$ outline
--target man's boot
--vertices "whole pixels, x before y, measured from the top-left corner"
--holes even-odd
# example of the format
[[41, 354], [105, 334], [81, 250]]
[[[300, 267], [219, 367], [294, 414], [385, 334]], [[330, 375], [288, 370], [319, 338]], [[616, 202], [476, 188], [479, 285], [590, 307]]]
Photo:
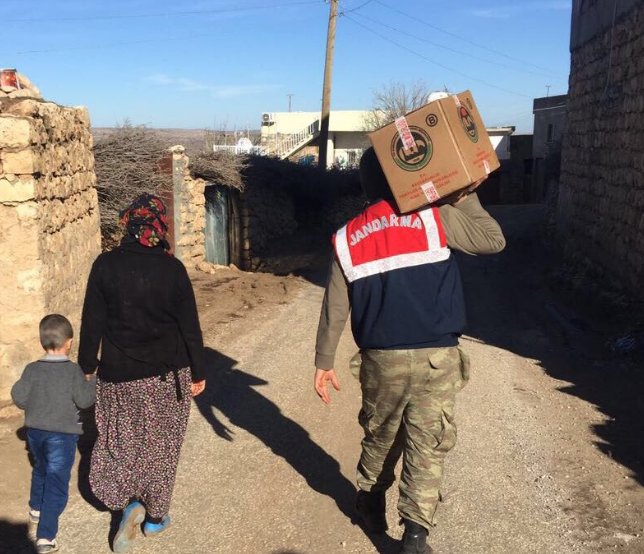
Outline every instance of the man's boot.
[[376, 534], [381, 534], [386, 532], [388, 528], [386, 517], [386, 508], [385, 491], [374, 491], [370, 492], [359, 490], [357, 494], [356, 503], [356, 510], [358, 515], [367, 531]]
[[416, 522], [404, 519], [405, 529], [402, 540], [402, 546], [399, 554], [432, 554], [432, 549], [427, 544], [428, 530]]

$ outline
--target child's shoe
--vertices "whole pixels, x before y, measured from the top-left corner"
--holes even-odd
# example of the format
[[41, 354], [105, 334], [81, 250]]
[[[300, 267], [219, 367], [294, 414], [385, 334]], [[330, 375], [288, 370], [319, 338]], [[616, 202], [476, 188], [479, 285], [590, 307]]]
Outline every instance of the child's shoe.
[[50, 540], [42, 538], [38, 538], [36, 542], [36, 552], [39, 554], [47, 554], [55, 552], [59, 549], [56, 539]]
[[40, 518], [40, 512], [41, 511], [30, 508], [29, 511], [29, 518], [32, 523], [38, 523]]
[[165, 515], [160, 523], [155, 523], [147, 521], [143, 524], [143, 532], [146, 537], [156, 535], [164, 531], [169, 527], [171, 523], [171, 519], [169, 515]]
[[113, 542], [113, 551], [118, 554], [126, 552], [130, 547], [135, 538], [138, 531], [138, 526], [144, 521], [145, 515], [145, 509], [141, 503], [137, 501], [133, 501], [124, 509], [121, 521]]

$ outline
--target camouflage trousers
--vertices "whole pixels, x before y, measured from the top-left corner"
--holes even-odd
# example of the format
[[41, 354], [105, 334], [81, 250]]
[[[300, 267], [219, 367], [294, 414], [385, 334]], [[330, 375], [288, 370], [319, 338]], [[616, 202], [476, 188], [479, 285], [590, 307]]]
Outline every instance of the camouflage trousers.
[[361, 456], [357, 470], [357, 481], [360, 489], [366, 491], [387, 490], [395, 481], [394, 469], [399, 458], [403, 457], [398, 508], [400, 516], [428, 528], [433, 525], [433, 519], [439, 500], [444, 458], [456, 443], [456, 426], [454, 420], [455, 396], [469, 378], [469, 362], [466, 354], [458, 347], [407, 350], [363, 350], [351, 362], [353, 372], [360, 379], [362, 394], [362, 408], [359, 415], [359, 421], [364, 431]]

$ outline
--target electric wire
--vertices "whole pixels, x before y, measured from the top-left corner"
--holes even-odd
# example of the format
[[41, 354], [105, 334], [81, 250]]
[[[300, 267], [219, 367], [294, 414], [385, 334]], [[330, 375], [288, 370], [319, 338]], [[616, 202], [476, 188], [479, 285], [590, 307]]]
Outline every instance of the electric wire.
[[379, 0], [373, 0], [378, 4], [392, 11], [411, 19], [416, 22], [443, 33], [463, 41], [469, 44], [519, 63], [529, 65], [540, 70], [548, 73], [549, 75], [560, 76], [560, 75], [547, 68], [538, 65], [509, 55], [505, 53], [482, 44], [473, 41], [467, 38], [452, 32], [448, 31], [419, 18], [418, 15], [412, 15], [397, 8], [391, 6]]
[[200, 15], [212, 15], [245, 12], [256, 10], [276, 9], [316, 4], [321, 4], [322, 0], [302, 0], [293, 2], [271, 5], [267, 4], [255, 6], [201, 10], [188, 10], [168, 12], [156, 12], [140, 14], [123, 14], [69, 17], [18, 18], [5, 18], [2, 20], [3, 24], [10, 23], [24, 22], [28, 23], [41, 22], [86, 21], [91, 21], [123, 19], [138, 19], [164, 17], [180, 17]]
[[[26, 50], [13, 52], [13, 55], [37, 54], [45, 53], [66, 52], [89, 50], [103, 50], [116, 49], [126, 46], [164, 42], [188, 41], [203, 38], [212, 37], [212, 32], [207, 33], [193, 34], [184, 36], [164, 37], [123, 41], [116, 43], [112, 43], [89, 46], [74, 46], [42, 49]], [[201, 10], [178, 12], [173, 12], [165, 14], [137, 14], [118, 16], [99, 16], [88, 18], [88, 20], [101, 19], [131, 18], [148, 17], [159, 17], [165, 15], [221, 14], [225, 13], [258, 10], [291, 6], [321, 4], [321, 0], [308, 0], [270, 6], [260, 6], [240, 8], [234, 8], [219, 10]], [[21, 20], [3, 20], [6, 21], [82, 21], [86, 18], [69, 18], [57, 19], [53, 19], [31, 20], [27, 19]]]
[[352, 16], [345, 15], [346, 19], [350, 20], [356, 25], [379, 37], [384, 40], [393, 44], [402, 49], [407, 51], [416, 56], [444, 69], [467, 79], [504, 92], [513, 95], [528, 98], [532, 98], [531, 96], [504, 88], [481, 79], [468, 75], [453, 68], [436, 61], [420, 53], [415, 50], [404, 45], [395, 40], [390, 38], [363, 24]]
[[348, 10], [343, 10], [337, 15], [341, 16], [345, 14], [352, 13], [361, 9], [369, 4], [375, 0], [366, 0], [366, 1], [359, 5], [355, 7]]
[[549, 76], [541, 72], [537, 72], [532, 70], [521, 68], [517, 68], [504, 63], [495, 61], [480, 57], [471, 53], [434, 42], [423, 37], [400, 29], [363, 14], [355, 14], [359, 17], [408, 37], [413, 38], [419, 41], [424, 42], [438, 48], [461, 55], [486, 63], [494, 65], [515, 71], [523, 72], [541, 76]]
[[212, 33], [202, 34], [194, 34], [187, 36], [144, 39], [129, 41], [123, 41], [118, 43], [89, 46], [75, 46], [57, 48], [19, 51], [12, 53], [16, 55], [35, 54], [74, 51], [101, 50], [117, 49], [126, 46], [163, 42], [186, 41], [203, 38], [212, 37]]

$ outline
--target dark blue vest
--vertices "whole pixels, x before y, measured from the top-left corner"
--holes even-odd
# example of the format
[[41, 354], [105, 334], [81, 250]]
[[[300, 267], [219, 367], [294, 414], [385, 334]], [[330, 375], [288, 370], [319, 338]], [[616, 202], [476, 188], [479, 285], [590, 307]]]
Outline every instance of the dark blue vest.
[[429, 207], [422, 210], [401, 215], [385, 200], [369, 207], [337, 232], [334, 239], [336, 255], [348, 283], [351, 306], [352, 331], [357, 345], [363, 349], [411, 349], [429, 347], [455, 346], [465, 326], [465, 311], [461, 280], [456, 260], [447, 246], [438, 209]]

